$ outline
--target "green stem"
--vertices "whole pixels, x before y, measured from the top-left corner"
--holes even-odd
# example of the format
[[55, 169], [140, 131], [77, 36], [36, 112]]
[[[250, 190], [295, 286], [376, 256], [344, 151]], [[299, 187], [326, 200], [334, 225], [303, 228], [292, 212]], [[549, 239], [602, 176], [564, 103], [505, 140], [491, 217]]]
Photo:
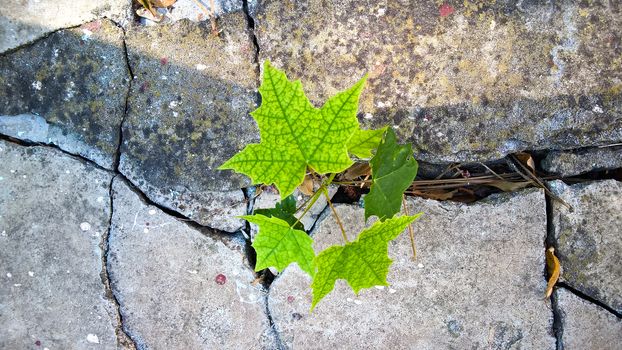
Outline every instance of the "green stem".
[[300, 221], [308, 212], [313, 206], [318, 199], [320, 194], [322, 193], [321, 188], [316, 192], [314, 193], [310, 200], [310, 202], [301, 215], [299, 216], [294, 224], [289, 227], [293, 227], [292, 228], [297, 225]]
[[[319, 197], [326, 189], [332, 182], [336, 175], [337, 174], [333, 173], [329, 177], [312, 196], [308, 201], [303, 204], [303, 206], [307, 203], [309, 203], [302, 214], [299, 216], [294, 224], [289, 227], [293, 228], [308, 212], [313, 206], [319, 198]], [[301, 209], [299, 208], [295, 211], [297, 212]]]
[[342, 235], [343, 238], [346, 244], [349, 242], [346, 235], [345, 230], [339, 216], [336, 211], [332, 203], [328, 194], [328, 192], [325, 187], [323, 191], [326, 197], [328, 203], [337, 222], [340, 228]]

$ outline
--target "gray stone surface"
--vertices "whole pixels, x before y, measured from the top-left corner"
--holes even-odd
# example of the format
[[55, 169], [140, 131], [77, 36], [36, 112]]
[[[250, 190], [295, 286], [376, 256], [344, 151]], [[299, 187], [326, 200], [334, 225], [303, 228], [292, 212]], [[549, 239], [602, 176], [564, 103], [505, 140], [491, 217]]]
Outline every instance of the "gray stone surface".
[[622, 147], [616, 145], [615, 147], [589, 148], [576, 151], [555, 151], [548, 153], [546, 157], [542, 160], [541, 165], [545, 171], [557, 174], [566, 177], [580, 174], [592, 171], [598, 171], [610, 169], [614, 169], [622, 167]]
[[[408, 234], [404, 233], [389, 246], [389, 255], [395, 260], [388, 277], [390, 287], [368, 289], [355, 296], [344, 281], [338, 281], [335, 290], [318, 304], [313, 314], [309, 314], [311, 296], [308, 277], [295, 265], [289, 267], [272, 284], [269, 297], [269, 309], [281, 340], [290, 348], [339, 348], [360, 349], [364, 348], [427, 349], [445, 348], [528, 349], [555, 349], [555, 339], [551, 336], [552, 314], [542, 299], [545, 283], [542, 273], [544, 264], [543, 244], [546, 234], [546, 215], [544, 194], [538, 190], [528, 190], [512, 195], [499, 196], [489, 201], [468, 205], [419, 199], [410, 202], [410, 212], [421, 211], [425, 213], [414, 225], [418, 254], [417, 260], [413, 262]], [[333, 217], [321, 221], [314, 235], [316, 252], [334, 243], [341, 244], [341, 236]], [[338, 210], [348, 233], [359, 232], [364, 224], [364, 209], [340, 204]]]
[[574, 288], [604, 303], [618, 312], [622, 313], [622, 250], [622, 203], [622, 183], [614, 180], [596, 182], [569, 186], [560, 181], [550, 182], [550, 189], [574, 208], [572, 212], [558, 202], [553, 201], [553, 224], [556, 243], [556, 252], [562, 267], [561, 278]]
[[123, 49], [123, 31], [108, 20], [98, 20], [73, 29], [58, 31], [30, 46], [0, 57], [0, 133], [21, 139], [58, 145], [63, 150], [86, 157], [104, 167], [112, 169], [119, 142], [119, 127], [123, 117], [129, 82], [128, 70]]
[[[228, 244], [204, 234], [171, 217], [154, 207], [144, 204], [134, 192], [123, 182], [115, 179], [113, 185], [113, 214], [108, 263], [112, 288], [118, 299], [126, 330], [141, 349], [240, 349], [275, 348], [265, 312], [266, 302], [265, 291], [260, 284], [253, 283], [254, 275], [245, 260], [243, 243], [236, 243], [227, 237]], [[222, 276], [226, 279], [223, 284], [217, 283]]]
[[576, 296], [567, 290], [560, 288], [555, 291], [557, 299], [558, 307], [561, 313], [561, 325], [563, 329], [562, 342], [564, 350], [587, 349], [612, 350], [620, 349], [622, 342], [622, 321], [607, 311]]
[[259, 134], [255, 123], [248, 113], [256, 107], [256, 67], [253, 63], [254, 48], [247, 31], [246, 20], [241, 12], [221, 17], [219, 24], [223, 31], [220, 38], [211, 37], [209, 25], [203, 22], [199, 24], [184, 20], [171, 25], [136, 28], [127, 34], [127, 45], [134, 76], [129, 103], [129, 113], [123, 129], [123, 143], [120, 170], [153, 200], [182, 213], [201, 224], [231, 232], [242, 227], [242, 221], [234, 217], [245, 213], [246, 205], [241, 188], [249, 185], [249, 179], [228, 171], [217, 171], [217, 167], [249, 143], [257, 141]]
[[125, 24], [130, 20], [131, 0], [107, 0], [89, 1], [57, 0], [11, 1], [3, 1], [0, 10], [0, 53], [28, 43], [56, 30], [79, 25], [96, 19], [105, 17], [112, 18], [119, 23]]
[[267, 0], [259, 2], [255, 16], [261, 60], [270, 59], [275, 66], [285, 70], [290, 78], [301, 79], [306, 93], [316, 105], [369, 73], [368, 84], [361, 97], [360, 120], [366, 126], [393, 125], [402, 140], [412, 142], [418, 159], [434, 162], [493, 160], [519, 150], [578, 148], [620, 142], [622, 138], [622, 48], [618, 27], [622, 26], [622, 6], [617, 2], [592, 3], [567, 1], [558, 3], [538, 1], [446, 1], [455, 12], [442, 17], [438, 1], [295, 1]]
[[0, 343], [1, 349], [88, 349], [92, 348], [117, 349], [115, 329], [118, 325], [115, 308], [106, 296], [105, 288], [100, 277], [102, 270], [102, 236], [107, 232], [110, 215], [109, 187], [111, 179], [109, 174], [55, 150], [42, 147], [24, 147], [0, 141], [0, 242]]

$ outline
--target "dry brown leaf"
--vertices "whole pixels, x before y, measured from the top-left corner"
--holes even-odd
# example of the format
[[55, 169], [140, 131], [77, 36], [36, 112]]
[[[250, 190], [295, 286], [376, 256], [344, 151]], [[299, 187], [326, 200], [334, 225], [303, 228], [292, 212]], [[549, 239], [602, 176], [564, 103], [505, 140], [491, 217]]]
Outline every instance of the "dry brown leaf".
[[456, 189], [451, 191], [441, 190], [433, 190], [419, 191], [417, 190], [413, 191], [413, 194], [424, 198], [442, 201], [452, 199], [457, 192], [458, 194], [458, 189]]
[[557, 282], [559, 278], [560, 274], [560, 264], [558, 258], [555, 256], [553, 247], [549, 247], [546, 252], [546, 260], [547, 270], [550, 276], [548, 281], [547, 286], [545, 293], [545, 299], [550, 297], [553, 291], [553, 287]]
[[531, 170], [531, 172], [535, 174], [535, 164], [533, 159], [531, 155], [527, 153], [523, 152], [522, 152], [515, 154], [516, 158], [524, 165], [529, 169]]
[[512, 192], [526, 187], [532, 184], [528, 181], [515, 182], [496, 180], [486, 184], [487, 185], [492, 186], [506, 192]]
[[306, 175], [303, 182], [298, 188], [304, 194], [308, 196], [312, 196], [314, 193], [314, 183], [313, 179], [310, 175]]
[[371, 169], [368, 163], [356, 163], [346, 170], [343, 176], [343, 179], [348, 180], [353, 180], [359, 177], [369, 175], [371, 174]]

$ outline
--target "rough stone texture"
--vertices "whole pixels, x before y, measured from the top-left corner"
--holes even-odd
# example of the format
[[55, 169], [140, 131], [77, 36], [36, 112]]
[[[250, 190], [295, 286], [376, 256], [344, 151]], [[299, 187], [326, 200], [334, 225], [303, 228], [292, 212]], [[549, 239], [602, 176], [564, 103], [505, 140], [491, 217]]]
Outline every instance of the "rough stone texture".
[[612, 350], [620, 349], [622, 341], [622, 320], [596, 305], [590, 303], [576, 296], [570, 292], [562, 288], [555, 291], [557, 299], [558, 308], [561, 312], [561, 325], [563, 329], [562, 341], [564, 350], [587, 349]]
[[412, 142], [418, 159], [434, 162], [493, 160], [512, 152], [527, 149], [566, 149], [614, 143], [622, 140], [622, 46], [619, 29], [622, 25], [622, 5], [615, 1], [548, 2], [536, 1], [446, 1], [442, 11], [436, 1], [295, 1], [267, 0], [259, 2], [255, 14], [260, 60], [270, 59], [276, 66], [285, 70], [290, 78], [301, 79], [308, 96], [317, 106], [339, 90], [349, 87], [368, 71], [368, 84], [361, 97], [360, 120], [367, 126], [393, 125], [402, 140]]
[[123, 130], [124, 137], [120, 170], [154, 201], [178, 211], [204, 225], [228, 231], [234, 231], [242, 227], [242, 221], [233, 217], [245, 214], [246, 205], [241, 188], [249, 185], [249, 179], [228, 171], [217, 171], [217, 167], [249, 143], [258, 141], [258, 131], [255, 123], [248, 113], [255, 108], [257, 81], [253, 58], [254, 48], [247, 31], [246, 22], [243, 13], [235, 13], [220, 18], [221, 39], [209, 35], [211, 30], [207, 22], [199, 24], [184, 20], [171, 25], [136, 28], [128, 33], [127, 44], [134, 76], [129, 103], [130, 108]]
[[123, 117], [129, 81], [128, 71], [123, 48], [123, 31], [108, 20], [98, 20], [73, 29], [58, 31], [28, 47], [0, 57], [0, 133], [21, 139], [54, 144], [71, 153], [78, 154], [94, 161], [104, 167], [112, 169], [119, 142], [119, 127]]
[[102, 269], [102, 237], [108, 229], [110, 214], [109, 188], [111, 175], [57, 151], [42, 147], [21, 147], [0, 140], [0, 252], [0, 349], [34, 349], [37, 341], [41, 348], [58, 349], [89, 348], [97, 344], [90, 343], [96, 335], [100, 349], [117, 349], [115, 327], [118, 326], [114, 307], [106, 296], [100, 273]]
[[[388, 348], [403, 349], [470, 348], [515, 349], [555, 349], [555, 340], [551, 335], [552, 314], [542, 299], [545, 283], [542, 273], [544, 263], [543, 244], [546, 233], [545, 197], [539, 190], [527, 190], [514, 195], [501, 196], [486, 202], [467, 205], [419, 199], [410, 202], [410, 212], [422, 211], [426, 214], [414, 224], [418, 253], [417, 261], [413, 261], [408, 234], [404, 233], [389, 246], [389, 254], [395, 261], [389, 272], [389, 288], [364, 290], [356, 297], [344, 281], [338, 281], [335, 290], [318, 304], [313, 314], [309, 314], [311, 295], [308, 277], [296, 265], [288, 267], [272, 284], [269, 297], [269, 308], [281, 340], [290, 348]], [[320, 223], [314, 235], [316, 252], [341, 241], [338, 226], [330, 216]], [[337, 209], [348, 233], [361, 231], [364, 221], [364, 209], [341, 204]]]
[[274, 348], [273, 339], [265, 312], [266, 302], [265, 291], [260, 284], [253, 284], [254, 276], [244, 259], [243, 243], [231, 242], [227, 245], [220, 241], [209, 237], [151, 206], [145, 205], [139, 198], [124, 182], [115, 179], [113, 185], [113, 214], [108, 264], [112, 288], [118, 299], [126, 330], [140, 348], [153, 349], [208, 349], [225, 348], [229, 349]]
[[4, 52], [33, 41], [47, 34], [56, 30], [79, 25], [103, 17], [113, 18], [117, 22], [124, 24], [129, 20], [131, 8], [131, 0], [109, 0], [87, 1], [63, 0], [36, 0], [18, 1], [4, 1], [0, 10], [0, 53]]
[[618, 312], [622, 313], [622, 259], [622, 203], [622, 183], [612, 180], [569, 186], [560, 181], [550, 182], [550, 189], [574, 208], [572, 212], [560, 203], [553, 200], [553, 224], [556, 243], [556, 252], [562, 267], [561, 278], [574, 288], [604, 303]]
[[622, 147], [605, 147], [603, 148], [589, 148], [571, 152], [555, 151], [551, 152], [542, 160], [541, 165], [545, 171], [557, 174], [564, 177], [576, 175], [592, 171], [598, 171], [610, 169], [614, 169], [622, 167]]

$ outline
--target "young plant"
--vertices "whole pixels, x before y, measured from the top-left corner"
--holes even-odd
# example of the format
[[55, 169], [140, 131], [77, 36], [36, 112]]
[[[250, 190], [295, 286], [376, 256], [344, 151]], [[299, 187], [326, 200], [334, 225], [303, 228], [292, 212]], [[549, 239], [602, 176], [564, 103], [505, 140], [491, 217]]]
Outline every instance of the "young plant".
[[[418, 167], [410, 145], [398, 145], [394, 131], [387, 127], [376, 130], [361, 130], [357, 117], [359, 97], [367, 77], [361, 79], [350, 88], [333, 96], [320, 108], [314, 107], [305, 95], [300, 81], [289, 81], [284, 73], [265, 61], [260, 89], [262, 105], [251, 114], [258, 124], [261, 139], [259, 144], [250, 144], [218, 168], [231, 169], [250, 177], [254, 184], [272, 184], [279, 190], [282, 201], [274, 209], [258, 210], [252, 215], [242, 216], [246, 220], [259, 226], [259, 231], [252, 244], [257, 254], [256, 271], [274, 266], [280, 272], [293, 262], [312, 277], [312, 308], [333, 290], [336, 279], [345, 279], [356, 293], [365, 288], [387, 285], [386, 277], [392, 261], [388, 256], [388, 244], [422, 214], [397, 216], [403, 201], [403, 194], [415, 178]], [[369, 194], [364, 198], [366, 220], [373, 215], [379, 219], [370, 227], [359, 233], [355, 240], [349, 241], [329, 198], [327, 189], [336, 176], [355, 164], [350, 155], [363, 159], [370, 159], [372, 182]], [[321, 195], [325, 196], [340, 226], [344, 244], [330, 247], [316, 255], [312, 247], [313, 240], [305, 231], [300, 221]], [[302, 184], [308, 171], [323, 179], [319, 189], [311, 196], [302, 215], [296, 217], [296, 202], [291, 194]]]

